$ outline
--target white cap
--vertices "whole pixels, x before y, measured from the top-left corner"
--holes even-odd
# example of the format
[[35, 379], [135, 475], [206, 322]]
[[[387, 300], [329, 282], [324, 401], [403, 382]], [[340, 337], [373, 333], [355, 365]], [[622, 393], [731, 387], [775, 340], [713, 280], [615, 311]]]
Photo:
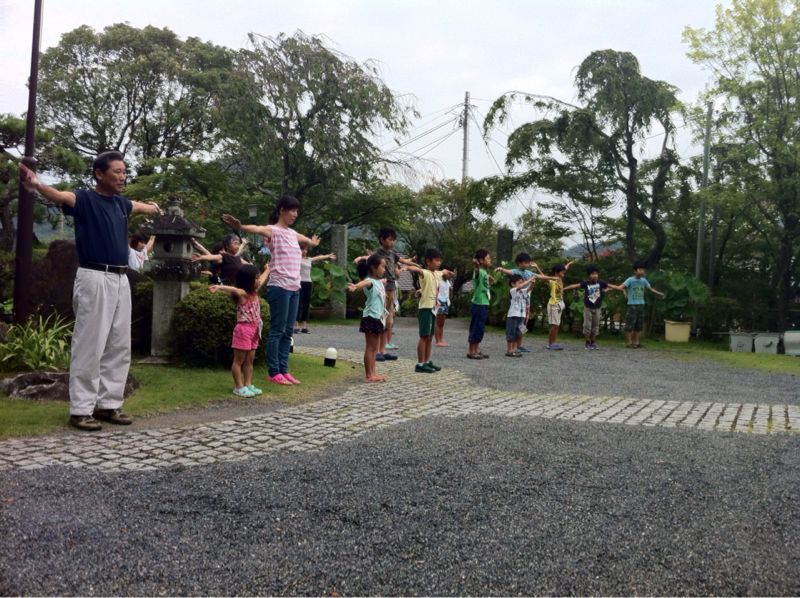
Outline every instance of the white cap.
[[325, 357], [325, 359], [334, 360], [338, 359], [337, 358], [337, 351], [335, 348], [331, 347], [326, 350]]

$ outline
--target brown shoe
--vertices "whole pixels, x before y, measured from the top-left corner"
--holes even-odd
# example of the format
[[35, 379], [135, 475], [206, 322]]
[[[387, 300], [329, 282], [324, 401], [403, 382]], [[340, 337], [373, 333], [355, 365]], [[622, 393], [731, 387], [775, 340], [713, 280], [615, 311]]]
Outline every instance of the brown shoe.
[[101, 424], [95, 420], [91, 415], [71, 415], [69, 419], [69, 424], [78, 429], [84, 431], [98, 431], [102, 429]]
[[132, 424], [132, 417], [122, 413], [120, 409], [95, 409], [93, 414], [94, 418], [118, 425], [128, 425]]

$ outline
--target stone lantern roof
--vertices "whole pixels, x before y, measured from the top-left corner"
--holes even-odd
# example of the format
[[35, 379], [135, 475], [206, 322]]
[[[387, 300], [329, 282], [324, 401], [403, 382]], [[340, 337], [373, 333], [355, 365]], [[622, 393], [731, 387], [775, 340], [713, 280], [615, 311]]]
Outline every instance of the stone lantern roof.
[[199, 238], [204, 238], [206, 233], [205, 229], [184, 217], [181, 207], [181, 199], [176, 196], [172, 196], [169, 201], [165, 213], [154, 218], [145, 229], [149, 234], [159, 236], [175, 236]]

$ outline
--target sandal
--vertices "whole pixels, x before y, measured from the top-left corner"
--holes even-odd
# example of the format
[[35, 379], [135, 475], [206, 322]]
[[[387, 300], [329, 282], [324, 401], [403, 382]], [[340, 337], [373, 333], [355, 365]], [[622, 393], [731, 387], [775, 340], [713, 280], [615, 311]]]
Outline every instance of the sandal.
[[268, 378], [269, 381], [280, 385], [292, 385], [293, 383], [287, 379], [284, 375], [280, 373]]
[[247, 387], [244, 386], [239, 388], [232, 391], [233, 394], [241, 398], [251, 398], [256, 395]]

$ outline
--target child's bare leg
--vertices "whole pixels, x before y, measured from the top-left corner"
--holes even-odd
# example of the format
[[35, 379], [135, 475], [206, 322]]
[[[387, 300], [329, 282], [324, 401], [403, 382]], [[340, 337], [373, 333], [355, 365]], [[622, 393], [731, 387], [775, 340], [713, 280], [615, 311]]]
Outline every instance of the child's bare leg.
[[435, 342], [439, 343], [443, 342], [443, 331], [446, 319], [446, 315], [442, 314], [437, 314], [436, 319], [434, 335], [435, 333]]
[[253, 376], [254, 364], [255, 350], [247, 351], [245, 358], [242, 371], [243, 375], [243, 380], [244, 386], [251, 386], [253, 383]]
[[420, 337], [418, 343], [417, 349], [418, 363], [424, 363], [428, 360], [425, 359], [425, 339], [430, 337]]
[[426, 363], [431, 361], [433, 336], [429, 335], [424, 338], [424, 358], [420, 363]]
[[551, 345], [555, 344], [557, 340], [558, 332], [559, 327], [555, 325], [551, 325], [549, 329], [548, 344]]
[[474, 354], [479, 352], [480, 343], [469, 343], [469, 347], [468, 351], [470, 354]]
[[364, 356], [365, 378], [370, 380], [376, 377], [376, 354], [382, 334], [365, 333], [365, 351]]
[[632, 334], [633, 342], [634, 346], [638, 346], [640, 343], [640, 336], [641, 332], [639, 331], [634, 331]]
[[236, 390], [243, 386], [242, 366], [246, 358], [247, 351], [237, 349], [233, 349], [233, 358], [231, 371]]

